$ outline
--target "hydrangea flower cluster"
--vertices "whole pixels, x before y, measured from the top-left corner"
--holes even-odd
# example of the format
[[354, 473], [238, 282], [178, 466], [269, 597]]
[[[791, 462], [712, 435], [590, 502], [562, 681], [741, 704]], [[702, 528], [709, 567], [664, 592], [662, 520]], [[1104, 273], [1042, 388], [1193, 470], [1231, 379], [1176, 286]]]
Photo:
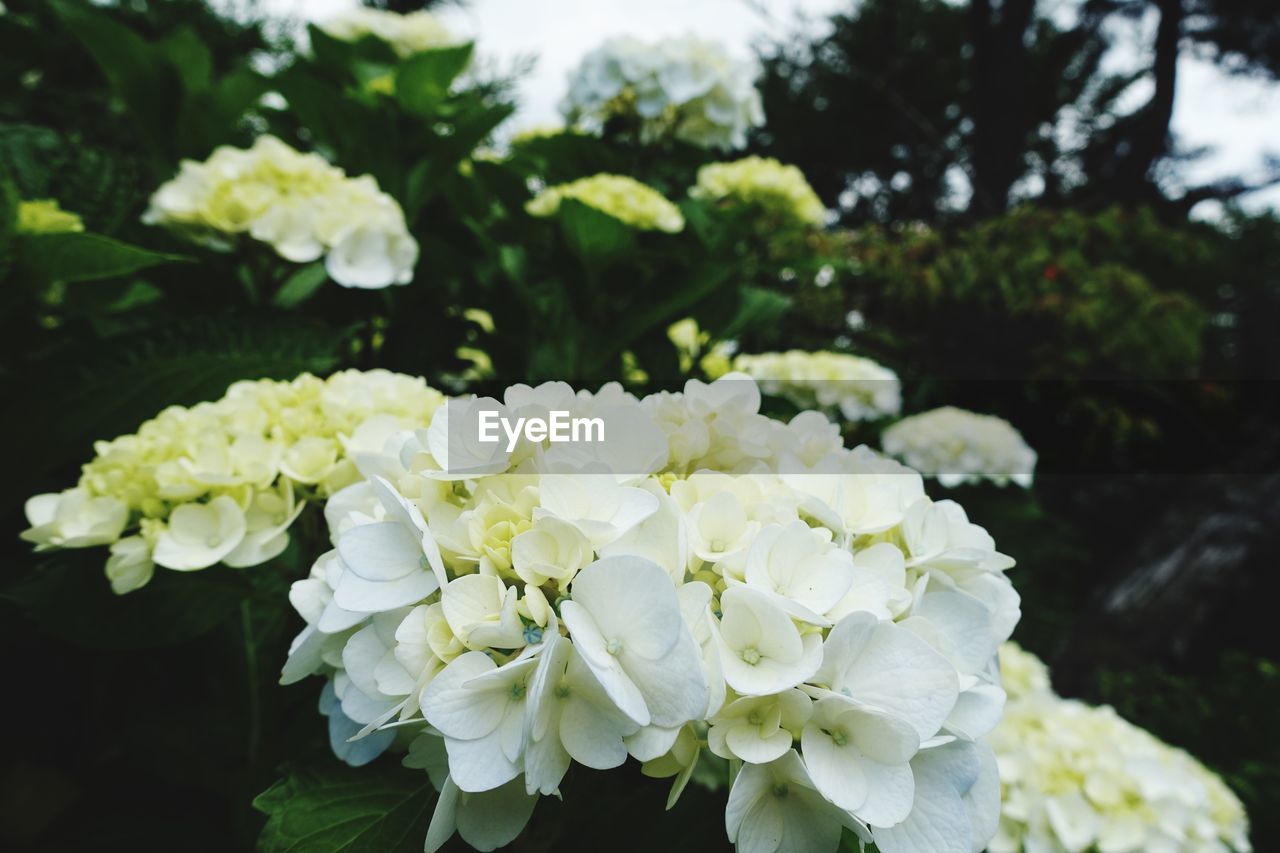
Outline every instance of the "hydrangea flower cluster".
[[320, 23], [319, 28], [330, 36], [341, 41], [354, 42], [367, 37], [373, 37], [387, 43], [399, 57], [405, 58], [421, 52], [457, 44], [458, 40], [436, 16], [424, 10], [405, 14], [363, 7], [356, 7]]
[[184, 161], [177, 176], [161, 186], [152, 196], [143, 222], [169, 227], [208, 247], [220, 250], [230, 250], [239, 234], [270, 244], [280, 256], [293, 263], [308, 263], [324, 257], [327, 274], [341, 286], [374, 289], [411, 282], [420, 248], [408, 231], [402, 209], [393, 198], [380, 190], [373, 176], [350, 177], [315, 153], [300, 153], [273, 136], [262, 136], [247, 150], [222, 145], [205, 162]]
[[95, 444], [95, 458], [85, 466], [75, 489], [32, 497], [25, 506], [30, 527], [21, 536], [42, 549], [111, 546], [105, 572], [116, 593], [137, 590], [152, 578], [155, 565], [178, 571], [200, 570], [220, 562], [237, 568], [258, 565], [278, 555], [288, 545], [288, 529], [310, 498], [321, 500], [359, 478], [354, 460], [363, 452], [380, 450], [386, 436], [429, 418], [444, 399], [421, 379], [387, 372], [349, 370], [322, 380], [307, 373], [292, 381], [243, 381], [232, 385], [222, 399], [188, 408], [172, 406], [141, 426], [137, 433]]
[[1047, 665], [1035, 655], [1025, 650], [1016, 642], [1010, 641], [1003, 644], [999, 651], [999, 659], [1002, 686], [1010, 702], [1050, 690], [1051, 686], [1049, 671]]
[[[392, 436], [381, 455], [356, 460], [365, 479], [331, 496], [325, 510], [333, 546], [291, 590], [291, 601], [308, 624], [293, 644], [281, 681], [321, 674], [328, 680], [321, 700], [336, 753], [353, 765], [368, 762], [396, 741], [408, 745], [407, 765], [426, 769], [441, 792], [425, 846], [433, 852], [456, 831], [478, 850], [502, 846], [518, 836], [540, 796], [555, 794], [572, 763], [609, 770], [634, 757], [652, 777], [675, 776], [670, 802], [679, 797], [704, 749], [729, 760], [735, 772], [725, 815], [728, 837], [742, 853], [836, 850], [845, 826], [883, 851], [981, 850], [996, 828], [999, 809], [995, 757], [980, 740], [997, 725], [1004, 705], [995, 654], [1019, 618], [1019, 600], [1004, 573], [1013, 564], [955, 502], [929, 500], [920, 475], [864, 447], [845, 449], [838, 428], [819, 413], [806, 411], [785, 424], [759, 414], [760, 390], [747, 376], [736, 374], [638, 400], [613, 383], [592, 394], [558, 383], [510, 387], [502, 399], [453, 398], [426, 427]], [[526, 430], [516, 441], [485, 444], [459, 425], [474, 411], [493, 412], [510, 424], [560, 411], [625, 428], [625, 440], [557, 445]]]
[[545, 188], [526, 204], [526, 210], [532, 216], [545, 218], [555, 215], [564, 199], [574, 199], [637, 229], [677, 233], [684, 229], [684, 218], [678, 207], [656, 190], [630, 177], [604, 173]]
[[748, 374], [759, 382], [764, 393], [787, 399], [802, 408], [815, 407], [831, 413], [837, 412], [845, 421], [858, 422], [897, 415], [901, 408], [901, 384], [895, 372], [868, 358], [825, 351], [812, 352], [792, 350], [784, 352], [737, 355], [732, 362], [733, 369]]
[[79, 215], [62, 209], [56, 200], [50, 199], [21, 201], [18, 205], [15, 229], [20, 234], [38, 235], [43, 234], [75, 233], [84, 231], [84, 225]]
[[691, 196], [709, 201], [752, 206], [775, 220], [807, 226], [821, 226], [828, 215], [825, 207], [798, 167], [784, 164], [773, 158], [750, 156], [736, 161], [708, 164], [699, 169], [696, 185], [690, 191]]
[[1003, 670], [1021, 673], [1013, 684], [1005, 677], [1010, 699], [1004, 719], [989, 740], [997, 754], [1003, 791], [1000, 827], [989, 848], [994, 853], [1101, 850], [1122, 853], [1157, 850], [1249, 852], [1247, 817], [1240, 802], [1220, 778], [1189, 755], [1122, 719], [1111, 707], [1094, 707], [1053, 694], [1044, 665], [1027, 652], [1007, 644], [1000, 654]]
[[927, 476], [934, 477], [945, 488], [987, 480], [1002, 486], [1011, 482], [1028, 489], [1033, 483], [1037, 455], [1013, 426], [1001, 418], [979, 414], [955, 407], [943, 407], [905, 418], [885, 430], [881, 439], [882, 449]]
[[762, 100], [754, 85], [757, 70], [752, 63], [736, 60], [718, 43], [687, 36], [648, 42], [629, 37], [613, 38], [586, 55], [570, 76], [569, 89], [559, 107], [569, 123], [596, 131], [615, 118], [638, 122], [640, 139], [645, 142], [674, 138], [702, 148], [737, 149], [745, 147], [747, 131], [764, 123]]

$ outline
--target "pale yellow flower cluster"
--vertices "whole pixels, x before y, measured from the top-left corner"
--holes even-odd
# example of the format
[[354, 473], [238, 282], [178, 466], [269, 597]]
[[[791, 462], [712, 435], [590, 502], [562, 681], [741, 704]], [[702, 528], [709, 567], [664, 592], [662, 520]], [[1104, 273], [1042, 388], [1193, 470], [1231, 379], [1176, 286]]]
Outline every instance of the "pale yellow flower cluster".
[[55, 199], [20, 201], [17, 211], [16, 228], [18, 233], [31, 235], [82, 232], [84, 228], [81, 218], [76, 214], [62, 209]]
[[853, 355], [823, 351], [813, 352], [793, 350], [785, 352], [738, 355], [733, 361], [733, 369], [748, 374], [756, 380], [764, 393], [788, 399], [801, 408], [817, 408], [830, 412], [838, 411], [845, 420], [855, 422], [896, 415], [901, 407], [901, 385], [895, 372], [869, 359]]
[[150, 581], [155, 565], [181, 571], [202, 569], [220, 562], [239, 568], [259, 564], [279, 554], [288, 543], [287, 529], [310, 499], [320, 500], [360, 478], [355, 464], [361, 452], [381, 450], [388, 434], [429, 420], [444, 398], [421, 379], [378, 370], [363, 372], [350, 369], [323, 380], [307, 373], [292, 381], [243, 381], [232, 385], [222, 399], [188, 408], [173, 405], [142, 425], [136, 433], [95, 444], [96, 457], [84, 467], [76, 489], [37, 496], [26, 503], [30, 528], [21, 535], [40, 549], [111, 545], [107, 574], [118, 594], [131, 591]]
[[676, 233], [684, 229], [684, 219], [678, 207], [654, 189], [627, 176], [602, 173], [563, 184], [548, 187], [527, 203], [526, 209], [529, 214], [538, 217], [548, 217], [557, 213], [563, 199], [574, 199], [637, 229]]
[[338, 40], [354, 42], [366, 37], [373, 37], [387, 43], [397, 55], [403, 58], [425, 51], [458, 44], [458, 40], [436, 16], [425, 10], [404, 14], [375, 9], [358, 7], [321, 23], [320, 27], [325, 33]]
[[712, 344], [710, 333], [701, 329], [694, 318], [688, 317], [671, 324], [667, 330], [667, 336], [677, 351], [681, 373], [690, 373], [696, 363], [709, 378], [716, 379], [732, 371], [732, 355], [737, 343], [726, 341], [718, 341]]
[[989, 846], [991, 853], [1042, 852], [1099, 850], [1111, 853], [1139, 853], [1152, 850], [1249, 852], [1248, 819], [1240, 802], [1218, 776], [1187, 754], [1123, 719], [1110, 707], [1095, 707], [1055, 695], [1049, 687], [1046, 667], [1030, 654], [1007, 644], [1001, 651], [1002, 676], [1010, 698], [1003, 721], [989, 738], [998, 758], [1002, 788], [1002, 812], [999, 831]]
[[1037, 656], [1025, 650], [1017, 643], [1011, 641], [1003, 644], [999, 651], [999, 659], [1002, 685], [1010, 700], [1017, 700], [1032, 694], [1049, 690], [1051, 685], [1048, 667]]
[[805, 178], [800, 169], [793, 165], [785, 165], [775, 159], [751, 156], [736, 161], [708, 164], [699, 169], [696, 186], [689, 191], [692, 197], [715, 202], [735, 203], [755, 207], [772, 218], [809, 226], [821, 226], [826, 218], [826, 208]]
[[315, 153], [300, 153], [275, 137], [263, 135], [248, 149], [219, 146], [205, 162], [183, 161], [178, 175], [160, 187], [152, 197], [143, 222], [169, 227], [213, 249], [230, 249], [240, 234], [271, 245], [280, 256], [293, 263], [308, 263], [323, 257], [331, 279], [346, 287], [379, 288], [410, 282], [418, 256], [418, 244], [408, 231], [403, 211], [395, 199], [380, 190], [373, 176], [350, 177]]

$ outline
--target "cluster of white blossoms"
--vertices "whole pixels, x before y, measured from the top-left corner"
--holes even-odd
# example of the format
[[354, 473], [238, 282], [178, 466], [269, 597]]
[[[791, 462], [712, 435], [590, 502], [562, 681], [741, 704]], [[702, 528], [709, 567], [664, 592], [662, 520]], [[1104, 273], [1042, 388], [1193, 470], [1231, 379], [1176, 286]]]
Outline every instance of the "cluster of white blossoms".
[[751, 156], [732, 162], [707, 164], [699, 169], [696, 185], [689, 191], [692, 197], [723, 204], [737, 204], [752, 207], [762, 212], [774, 222], [789, 222], [812, 227], [820, 226], [826, 221], [827, 209], [797, 166], [783, 164], [776, 159]]
[[813, 352], [793, 350], [785, 352], [737, 355], [732, 362], [733, 369], [748, 374], [759, 382], [763, 393], [789, 400], [801, 408], [817, 408], [830, 413], [838, 412], [845, 421], [858, 422], [894, 416], [901, 410], [901, 384], [895, 372], [870, 359], [853, 355], [823, 351]]
[[734, 59], [720, 44], [690, 36], [648, 42], [630, 37], [613, 38], [586, 55], [570, 76], [569, 89], [560, 106], [568, 122], [590, 130], [599, 130], [613, 119], [637, 122], [641, 140], [647, 142], [673, 138], [704, 148], [735, 149], [745, 147], [747, 131], [764, 123], [762, 100], [754, 84], [757, 70], [752, 63]]
[[526, 210], [531, 216], [546, 218], [557, 214], [564, 199], [573, 199], [639, 230], [655, 230], [667, 233], [677, 233], [683, 230], [685, 223], [683, 215], [678, 207], [655, 189], [628, 176], [601, 173], [570, 182], [545, 188], [526, 204]]
[[333, 38], [343, 41], [354, 42], [367, 37], [376, 38], [388, 44], [399, 57], [405, 58], [424, 51], [455, 45], [459, 41], [436, 16], [425, 10], [404, 14], [357, 6], [319, 24], [320, 29]]
[[1051, 853], [1096, 850], [1117, 853], [1160, 851], [1249, 852], [1248, 821], [1241, 803], [1219, 777], [1183, 751], [1166, 744], [1118, 716], [1111, 707], [1094, 707], [1053, 694], [1042, 662], [1009, 643], [1000, 652], [1002, 670], [1024, 676], [1004, 682], [1010, 698], [1003, 721], [989, 739], [997, 754], [1002, 788], [1002, 811], [999, 828], [989, 847], [991, 853]]
[[348, 370], [322, 380], [307, 373], [290, 382], [267, 380], [237, 382], [221, 399], [187, 408], [172, 405], [133, 434], [95, 443], [95, 458], [83, 467], [79, 485], [64, 492], [39, 495], [27, 500], [26, 515], [31, 527], [20, 535], [40, 549], [110, 546], [105, 572], [117, 594], [136, 590], [151, 580], [155, 566], [187, 572], [222, 563], [237, 568], [259, 565], [278, 555], [289, 544], [288, 529], [310, 499], [322, 500], [360, 478], [355, 465], [361, 453], [380, 451], [387, 436], [430, 418], [444, 398], [421, 379], [378, 370]]
[[[307, 624], [291, 647], [282, 682], [321, 673], [327, 680], [322, 700], [336, 752], [351, 764], [365, 763], [396, 741], [409, 746], [405, 764], [426, 769], [441, 792], [425, 847], [433, 852], [456, 831], [478, 850], [502, 846], [518, 836], [540, 795], [554, 795], [572, 763], [609, 770], [634, 757], [650, 776], [675, 776], [670, 801], [679, 797], [704, 749], [729, 760], [734, 772], [725, 819], [728, 836], [742, 853], [836, 850], [845, 827], [885, 852], [981, 850], [997, 828], [999, 787], [994, 756], [981, 740], [999, 723], [1004, 702], [995, 655], [1020, 617], [1019, 599], [1004, 573], [1013, 564], [955, 502], [929, 500], [920, 475], [864, 447], [846, 449], [837, 427], [815, 411], [783, 423], [762, 415], [756, 382], [735, 373], [709, 384], [691, 380], [682, 391], [637, 399], [611, 383], [592, 395], [559, 383], [508, 388], [503, 399], [452, 398], [426, 426], [390, 437], [381, 455], [356, 459], [365, 479], [331, 496], [325, 510], [333, 546], [292, 589], [290, 599]], [[548, 414], [602, 422], [601, 441], [554, 442], [545, 429]], [[476, 416], [499, 418], [507, 435], [490, 444], [468, 427]]]
[[986, 480], [1002, 486], [1012, 482], [1024, 488], [1032, 486], [1037, 455], [1013, 426], [1001, 418], [979, 414], [955, 407], [943, 407], [905, 418], [884, 431], [881, 439], [882, 449], [927, 476], [936, 478], [941, 485], [948, 488], [968, 483], [976, 483]]
[[273, 136], [262, 136], [247, 150], [222, 145], [205, 162], [183, 161], [178, 175], [157, 189], [143, 218], [145, 223], [166, 226], [210, 248], [229, 251], [240, 234], [268, 244], [283, 258], [293, 263], [308, 263], [324, 257], [326, 270], [334, 282], [347, 287], [376, 289], [411, 282], [420, 249], [408, 230], [403, 212], [396, 200], [380, 190], [373, 176], [350, 177], [317, 154], [299, 152]]

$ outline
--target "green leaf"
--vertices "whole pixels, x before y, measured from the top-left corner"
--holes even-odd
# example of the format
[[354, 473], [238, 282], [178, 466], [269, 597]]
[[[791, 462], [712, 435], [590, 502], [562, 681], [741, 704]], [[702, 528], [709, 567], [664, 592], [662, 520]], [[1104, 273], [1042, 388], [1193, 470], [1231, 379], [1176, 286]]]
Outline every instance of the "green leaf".
[[396, 97], [407, 112], [423, 115], [434, 114], [448, 95], [452, 83], [466, 68], [470, 62], [473, 50], [472, 43], [421, 52], [407, 59], [399, 66], [396, 79]]
[[573, 199], [563, 199], [557, 215], [570, 248], [589, 269], [599, 269], [631, 251], [635, 245], [635, 233], [628, 225], [613, 217]]
[[373, 62], [391, 66], [399, 61], [390, 44], [375, 36], [367, 35], [355, 41], [348, 41], [335, 38], [316, 25], [312, 24], [308, 26], [309, 40], [316, 65], [330, 77], [341, 79], [351, 75], [353, 63], [362, 62]]
[[175, 70], [188, 92], [200, 91], [209, 88], [212, 79], [213, 67], [212, 53], [191, 27], [183, 26], [166, 35], [156, 46], [159, 52]]
[[301, 304], [313, 295], [316, 291], [328, 278], [327, 272], [323, 263], [315, 263], [302, 268], [290, 276], [279, 289], [273, 299], [273, 304], [282, 308], [293, 308]]
[[21, 273], [40, 280], [70, 282], [103, 279], [125, 275], [163, 263], [190, 260], [185, 257], [154, 252], [125, 244], [101, 235], [86, 233], [62, 233], [23, 236], [17, 243], [17, 264]]
[[624, 150], [593, 136], [572, 132], [567, 132], [547, 137], [536, 137], [519, 140], [513, 153], [513, 161], [523, 169], [542, 178], [550, 185], [568, 182], [578, 178], [602, 172], [617, 173], [629, 173], [632, 164], [627, 161]]
[[758, 328], [763, 328], [773, 325], [790, 309], [792, 301], [789, 297], [772, 290], [754, 287], [743, 287], [741, 294], [741, 302], [738, 312], [726, 326], [717, 332], [720, 339], [731, 339]]
[[316, 139], [333, 147], [339, 161], [350, 173], [359, 173], [366, 161], [389, 154], [388, 141], [375, 121], [377, 115], [366, 106], [347, 97], [331, 83], [302, 66], [296, 66], [288, 69], [274, 79], [275, 86], [288, 102], [289, 110]]
[[727, 284], [734, 270], [731, 266], [723, 264], [708, 264], [694, 270], [689, 276], [688, 283], [666, 298], [650, 304], [647, 308], [629, 315], [615, 326], [601, 350], [601, 357], [606, 358], [625, 349], [635, 340], [656, 327], [664, 329], [672, 323], [686, 316], [693, 306]]
[[98, 333], [108, 337], [112, 328], [129, 328], [137, 324], [137, 320], [126, 315], [159, 302], [164, 298], [163, 290], [151, 283], [140, 279], [128, 278], [118, 278], [108, 281], [83, 281], [68, 284], [63, 290], [58, 305], [59, 311], [68, 318], [78, 317], [87, 320]]
[[172, 134], [170, 124], [176, 105], [178, 93], [177, 73], [162, 59], [162, 54], [140, 36], [100, 11], [86, 5], [65, 0], [51, 0], [50, 4], [65, 26], [94, 60], [114, 89], [124, 101], [136, 121], [143, 125], [151, 141], [159, 147], [167, 145]]
[[8, 170], [21, 199], [57, 199], [64, 208], [81, 215], [90, 231], [109, 234], [126, 219], [133, 224], [136, 208], [147, 191], [147, 180], [141, 176], [136, 153], [109, 152], [86, 143], [83, 139], [41, 126], [18, 124], [0, 124], [0, 170]]
[[[441, 123], [434, 128], [420, 149], [425, 155], [408, 171], [404, 208], [410, 219], [426, 204], [440, 194], [448, 195], [453, 203], [460, 205], [470, 200], [487, 210], [497, 199], [493, 188], [476, 179], [477, 173], [489, 171], [490, 164], [470, 162], [470, 174], [463, 178], [458, 167], [495, 128], [513, 112], [509, 104], [498, 104], [451, 114], [449, 124]], [[517, 185], [521, 200], [527, 191], [523, 182]]]
[[199, 158], [206, 157], [210, 151], [218, 145], [236, 141], [243, 115], [266, 90], [268, 85], [266, 79], [254, 72], [242, 69], [228, 74], [209, 87], [189, 92], [182, 105], [182, 116], [176, 134], [178, 154]]
[[286, 775], [254, 800], [254, 807], [269, 816], [257, 843], [261, 853], [420, 853], [437, 797], [425, 772], [409, 770], [384, 760], [362, 768], [350, 768], [333, 759], [286, 767]]

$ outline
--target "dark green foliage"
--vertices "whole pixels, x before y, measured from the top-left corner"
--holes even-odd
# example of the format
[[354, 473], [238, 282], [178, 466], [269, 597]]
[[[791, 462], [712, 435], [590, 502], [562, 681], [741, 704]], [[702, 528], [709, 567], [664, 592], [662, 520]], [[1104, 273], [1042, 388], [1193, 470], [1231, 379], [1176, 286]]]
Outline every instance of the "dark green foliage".
[[[117, 598], [103, 582], [100, 573], [103, 554], [89, 551], [41, 559], [31, 571], [7, 580], [0, 595], [59, 640], [72, 645], [102, 649], [144, 649], [184, 642], [203, 635], [233, 615], [250, 590], [247, 577], [224, 568], [187, 579], [164, 572], [135, 595]], [[182, 613], [184, 618], [177, 620], [167, 617], [173, 613]]]
[[113, 235], [138, 209], [144, 197], [137, 159], [129, 155], [108, 152], [73, 136], [45, 127], [14, 123], [0, 125], [0, 162], [12, 177], [20, 197], [24, 199], [56, 199], [65, 208], [81, 216], [88, 230]]
[[[1118, 203], [1167, 205], [1183, 214], [1199, 200], [1232, 197], [1257, 185], [1232, 178], [1181, 193], [1163, 188], [1157, 177], [1182, 157], [1171, 134], [1179, 55], [1194, 48], [1213, 56], [1230, 70], [1275, 75], [1280, 54], [1280, 20], [1267, 0], [1093, 0], [1073, 5], [1072, 15], [1033, 0], [975, 1], [961, 4], [932, 0], [868, 0], [832, 17], [830, 31], [813, 41], [804, 36], [776, 42], [762, 50], [765, 72], [761, 87], [770, 121], [756, 137], [757, 148], [800, 166], [825, 200], [850, 224], [991, 216], [1030, 199], [1048, 205], [1078, 204], [1096, 208]], [[1101, 60], [1116, 45], [1116, 21], [1155, 20], [1153, 42], [1141, 47], [1150, 64], [1133, 72], [1112, 73]], [[1143, 78], [1153, 83], [1151, 96], [1137, 108], [1119, 98]]]
[[[1147, 212], [1131, 214], [1115, 209], [1099, 215], [1021, 209], [1000, 218], [950, 232], [912, 227], [893, 233], [874, 227], [851, 235], [848, 246], [850, 279], [848, 289], [872, 324], [866, 336], [876, 350], [881, 333], [907, 373], [971, 378], [1016, 377], [1031, 379], [1113, 378], [1176, 379], [1192, 377], [1199, 367], [1206, 314], [1194, 295], [1202, 286], [1187, 272], [1194, 264], [1207, 269], [1213, 246], [1190, 230], [1166, 229]], [[936, 336], [932, 347], [921, 346], [923, 336]]]
[[[764, 58], [765, 73], [760, 86], [769, 123], [757, 139], [760, 148], [783, 161], [798, 165], [827, 205], [839, 209], [847, 221], [914, 219], [933, 215], [948, 195], [946, 171], [960, 159], [962, 105], [968, 85], [961, 53], [965, 45], [964, 8], [937, 0], [914, 0], [906, 3], [873, 1], [832, 19], [833, 33], [816, 43], [777, 44]], [[892, 184], [897, 174], [908, 176], [909, 185]], [[854, 197], [841, 199], [848, 190]]]
[[63, 233], [26, 236], [18, 242], [12, 273], [29, 285], [35, 283], [70, 283], [122, 277], [159, 264], [189, 260], [179, 256], [162, 254], [137, 248], [100, 235], [85, 233]]
[[[349, 768], [322, 754], [284, 767], [284, 776], [256, 799], [254, 805], [269, 816], [257, 848], [265, 853], [323, 853], [340, 850], [349, 853], [420, 850], [437, 798], [423, 771], [403, 769], [388, 755], [363, 768]], [[606, 848], [626, 853], [665, 850], [675, 853], [732, 850], [725, 838], [722, 817], [727, 792], [690, 784], [673, 810], [663, 813], [671, 780], [645, 778], [633, 763], [611, 771], [594, 771], [575, 765], [561, 786], [563, 798], [541, 798], [526, 829], [508, 849], [540, 853], [562, 850]], [[462, 852], [471, 849], [456, 836], [443, 849]], [[637, 814], [659, 816], [652, 820], [637, 820]]]
[[[762, 149], [802, 168], [828, 204], [838, 209], [846, 223], [930, 220], [969, 211], [988, 215], [1002, 211], [1029, 186], [1042, 185], [1036, 194], [1051, 202], [1079, 195], [1090, 176], [1081, 173], [1083, 148], [1096, 128], [1111, 122], [1115, 98], [1131, 79], [1102, 76], [1098, 65], [1107, 46], [1094, 17], [1086, 15], [1078, 27], [1065, 30], [1031, 13], [1031, 0], [1006, 2], [997, 16], [986, 3], [968, 7], [936, 0], [872, 1], [832, 18], [833, 30], [817, 42], [778, 43], [764, 53], [765, 75], [761, 85], [770, 122], [756, 141]], [[1069, 109], [1074, 130], [1066, 135], [1054, 130]]]
[[[1149, 441], [1186, 408], [1207, 405], [1214, 392], [1186, 381], [1204, 375], [1207, 348], [1216, 353], [1223, 343], [1207, 333], [1223, 237], [1211, 229], [1169, 228], [1148, 213], [1114, 209], [1095, 215], [1027, 208], [970, 227], [889, 229], [873, 226], [833, 237], [825, 250], [838, 274], [830, 286], [799, 280], [795, 315], [774, 335], [787, 345], [818, 349], [836, 344], [890, 364], [906, 378], [909, 411], [949, 403], [999, 414], [1040, 439], [1032, 443], [1051, 466], [1070, 458], [1117, 459], [1116, 454]], [[781, 344], [766, 337], [750, 347], [755, 351]]]
[[344, 766], [327, 756], [304, 766], [287, 766], [286, 775], [254, 800], [254, 807], [269, 816], [256, 848], [263, 853], [383, 853], [414, 853], [421, 850], [437, 797], [424, 771], [401, 768], [392, 761], [375, 762], [374, 766], [356, 769]]
[[[204, 0], [141, 0], [104, 7], [75, 0], [14, 0], [0, 21], [0, 42], [6, 70], [0, 102], [0, 121], [17, 121], [56, 129], [122, 155], [132, 154], [203, 156], [214, 143], [244, 139], [238, 117], [261, 90], [254, 90], [248, 67], [250, 54], [277, 47], [258, 19], [242, 23], [219, 16]], [[170, 165], [154, 161], [161, 174], [148, 174], [147, 181], [159, 180]]]
[[[40, 367], [51, 377], [49, 383], [30, 383], [20, 374], [9, 378], [8, 400], [27, 415], [21, 423], [6, 423], [5, 434], [10, 441], [27, 434], [38, 439], [39, 452], [25, 454], [17, 460], [20, 481], [39, 484], [52, 472], [64, 483], [79, 464], [89, 460], [93, 441], [128, 433], [169, 405], [189, 405], [218, 398], [236, 380], [265, 378], [290, 379], [305, 371], [325, 375], [341, 362], [347, 333], [291, 318], [247, 317], [229, 314], [122, 332], [105, 342], [69, 343], [47, 354]], [[6, 495], [6, 499], [23, 499], [21, 495]], [[57, 488], [60, 483], [50, 480], [48, 487]]]

